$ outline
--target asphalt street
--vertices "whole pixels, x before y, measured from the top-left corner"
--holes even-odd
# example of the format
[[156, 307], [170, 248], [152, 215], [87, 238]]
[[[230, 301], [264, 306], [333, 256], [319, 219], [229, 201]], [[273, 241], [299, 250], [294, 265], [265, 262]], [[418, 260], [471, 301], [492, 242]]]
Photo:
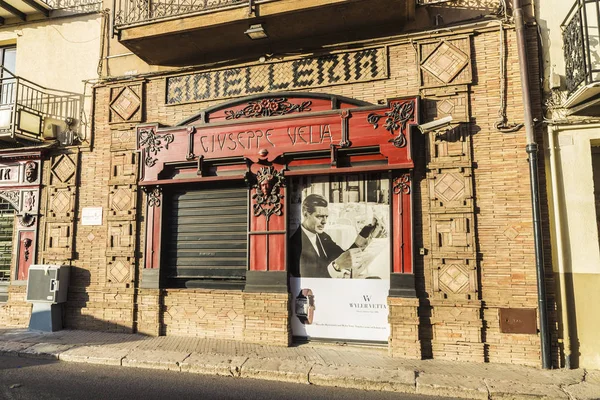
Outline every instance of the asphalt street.
[[219, 377], [158, 370], [103, 366], [6, 356], [0, 356], [0, 400], [57, 400], [80, 399], [90, 400], [101, 399], [145, 399], [238, 399], [249, 400], [292, 399], [305, 400], [309, 399], [328, 400], [372, 399], [383, 400], [431, 400], [439, 398], [426, 396], [406, 395], [396, 393], [365, 391], [237, 378]]

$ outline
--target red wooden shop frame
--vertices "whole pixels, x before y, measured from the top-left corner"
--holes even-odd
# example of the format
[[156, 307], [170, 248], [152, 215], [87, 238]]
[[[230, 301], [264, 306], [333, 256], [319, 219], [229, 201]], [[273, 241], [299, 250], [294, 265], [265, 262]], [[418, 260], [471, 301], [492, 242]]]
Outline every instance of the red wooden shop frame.
[[[390, 100], [385, 106], [377, 106], [337, 96], [301, 93], [283, 93], [278, 95], [256, 96], [241, 99], [211, 108], [170, 128], [161, 128], [156, 123], [137, 126], [138, 149], [140, 153], [140, 179], [138, 183], [147, 193], [147, 221], [144, 270], [159, 270], [161, 258], [162, 204], [162, 188], [168, 185], [184, 185], [246, 179], [249, 184], [249, 250], [248, 271], [286, 271], [287, 223], [287, 207], [284, 188], [286, 177], [331, 174], [390, 172], [392, 181], [392, 237], [393, 249], [391, 274], [413, 274], [411, 191], [411, 175], [414, 165], [411, 154], [411, 126], [418, 124], [419, 97]], [[274, 183], [280, 183], [280, 207], [275, 211], [276, 204], [258, 204], [262, 192], [258, 180], [262, 179], [269, 167], [270, 191]]]

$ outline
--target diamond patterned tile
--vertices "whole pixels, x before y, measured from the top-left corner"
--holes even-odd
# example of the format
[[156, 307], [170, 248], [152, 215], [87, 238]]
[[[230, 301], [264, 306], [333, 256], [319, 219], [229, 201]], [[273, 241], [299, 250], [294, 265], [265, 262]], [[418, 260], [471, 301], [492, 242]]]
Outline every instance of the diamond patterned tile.
[[126, 189], [120, 188], [112, 195], [112, 205], [113, 209], [120, 211], [124, 211], [130, 208], [131, 202], [131, 192]]
[[449, 174], [444, 174], [439, 178], [437, 180], [435, 184], [436, 194], [444, 200], [448, 202], [453, 200], [464, 194], [464, 179], [460, 179], [462, 178], [453, 174], [447, 173]]
[[52, 203], [52, 208], [55, 213], [61, 214], [66, 212], [69, 210], [71, 201], [70, 202], [70, 197], [67, 193], [63, 192], [58, 192], [54, 198], [53, 202]]
[[117, 260], [112, 266], [110, 270], [111, 275], [112, 275], [117, 282], [124, 282], [129, 276], [129, 266], [125, 263], [120, 260]]
[[117, 96], [113, 101], [109, 107], [124, 120], [128, 120], [136, 113], [140, 106], [141, 102], [139, 98], [135, 92], [128, 87], [125, 87]]
[[443, 270], [440, 274], [439, 281], [445, 286], [453, 293], [458, 293], [464, 289], [468, 285], [469, 281], [468, 273], [461, 268], [457, 265], [452, 264], [443, 269]]
[[426, 59], [422, 64], [422, 68], [444, 83], [450, 83], [468, 63], [468, 56], [458, 48], [447, 42], [441, 42], [438, 46]]
[[71, 158], [66, 155], [61, 155], [56, 161], [53, 165], [51, 169], [53, 175], [63, 183], [68, 182], [74, 174], [76, 170], [75, 165]]

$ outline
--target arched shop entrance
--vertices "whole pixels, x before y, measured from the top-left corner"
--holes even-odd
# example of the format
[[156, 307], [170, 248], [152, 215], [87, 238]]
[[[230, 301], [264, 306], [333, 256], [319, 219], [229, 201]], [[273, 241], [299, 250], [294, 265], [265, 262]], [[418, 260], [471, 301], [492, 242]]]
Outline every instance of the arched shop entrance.
[[[139, 126], [137, 133], [142, 166], [139, 184], [147, 194], [145, 251], [141, 287], [161, 289], [164, 300], [161, 332], [167, 334], [178, 329], [192, 330], [185, 321], [174, 319], [182, 303], [174, 300], [178, 294], [188, 303], [194, 289], [226, 290], [231, 292], [214, 292], [213, 299], [231, 295], [238, 290], [245, 294], [240, 307], [212, 323], [234, 325], [244, 316], [239, 328], [247, 337], [254, 328], [257, 335], [289, 335], [301, 340], [310, 339], [387, 342], [389, 334], [387, 296], [415, 297], [412, 242], [411, 175], [413, 166], [409, 127], [418, 123], [418, 98], [392, 100], [383, 107], [336, 96], [301, 93], [284, 93], [277, 96], [257, 96], [236, 100], [204, 111], [170, 129], [148, 124]], [[204, 318], [213, 308], [210, 293], [202, 292], [207, 302], [198, 313]], [[283, 317], [270, 313], [269, 306], [284, 303]], [[269, 298], [269, 293], [290, 294], [283, 303]], [[184, 299], [181, 289], [191, 294]]]

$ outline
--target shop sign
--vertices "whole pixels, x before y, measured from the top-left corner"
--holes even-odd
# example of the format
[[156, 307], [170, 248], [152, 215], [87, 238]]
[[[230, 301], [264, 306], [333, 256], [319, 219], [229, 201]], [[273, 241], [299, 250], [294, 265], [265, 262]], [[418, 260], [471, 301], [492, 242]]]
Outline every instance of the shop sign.
[[19, 182], [19, 164], [0, 164], [0, 186], [4, 184], [13, 184]]
[[290, 91], [305, 88], [327, 86], [384, 79], [388, 77], [386, 48], [372, 48], [353, 52], [338, 53], [279, 62], [177, 76], [167, 78], [166, 104], [170, 105], [252, 95], [260, 93], [267, 93], [279, 91]]

